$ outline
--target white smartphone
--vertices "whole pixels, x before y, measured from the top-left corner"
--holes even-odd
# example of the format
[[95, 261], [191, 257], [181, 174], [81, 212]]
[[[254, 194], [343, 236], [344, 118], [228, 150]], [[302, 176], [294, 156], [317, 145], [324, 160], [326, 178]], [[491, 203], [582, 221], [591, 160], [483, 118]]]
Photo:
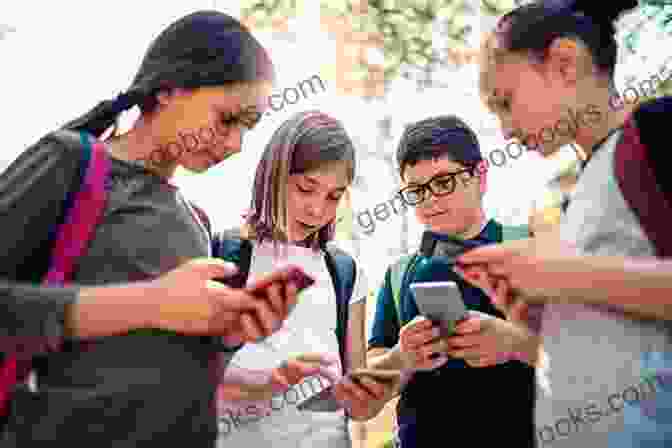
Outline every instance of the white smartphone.
[[468, 315], [468, 311], [463, 300], [457, 284], [452, 282], [423, 282], [410, 284], [410, 288], [414, 295], [420, 313], [429, 319], [439, 324], [443, 332], [448, 335], [453, 333], [455, 324], [459, 321], [465, 319]]

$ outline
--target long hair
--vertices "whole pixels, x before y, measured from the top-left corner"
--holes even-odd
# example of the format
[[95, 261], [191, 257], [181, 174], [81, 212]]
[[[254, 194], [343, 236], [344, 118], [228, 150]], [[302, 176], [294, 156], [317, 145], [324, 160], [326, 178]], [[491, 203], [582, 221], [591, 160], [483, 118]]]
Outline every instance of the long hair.
[[[330, 162], [346, 162], [348, 167], [348, 183], [352, 183], [355, 173], [355, 156], [354, 147], [341, 122], [319, 111], [309, 111], [296, 114], [280, 126], [274, 133], [266, 147], [256, 171], [250, 209], [246, 219], [246, 230], [249, 236], [261, 241], [267, 239], [276, 242], [288, 242], [288, 233], [287, 199], [289, 176], [302, 173], [319, 168]], [[302, 244], [315, 249], [322, 248], [335, 237], [335, 219], [305, 240]]]
[[102, 101], [87, 113], [63, 126], [64, 129], [84, 130], [98, 137], [115, 124], [120, 114], [137, 104], [144, 113], [153, 110], [156, 105], [156, 94], [163, 89], [174, 88], [196, 88], [210, 86], [219, 86], [242, 82], [273, 81], [275, 76], [272, 62], [266, 51], [249, 31], [235, 18], [216, 11], [199, 11], [181, 18], [162, 31], [149, 47], [131, 86], [115, 99]]

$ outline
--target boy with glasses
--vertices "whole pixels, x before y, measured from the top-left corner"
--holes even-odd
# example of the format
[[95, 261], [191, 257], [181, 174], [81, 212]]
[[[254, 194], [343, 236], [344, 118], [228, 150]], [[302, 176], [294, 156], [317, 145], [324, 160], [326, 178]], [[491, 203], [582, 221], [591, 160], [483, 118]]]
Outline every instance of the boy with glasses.
[[[445, 442], [445, 438], [465, 434], [477, 440], [494, 436], [502, 446], [533, 447], [534, 367], [538, 341], [527, 330], [506, 320], [481, 290], [468, 284], [446, 264], [432, 269], [431, 259], [442, 259], [441, 237], [458, 238], [471, 247], [527, 237], [527, 227], [507, 227], [485, 216], [482, 201], [486, 188], [485, 165], [475, 133], [459, 117], [441, 116], [423, 120], [407, 127], [398, 146], [397, 161], [403, 184], [399, 195], [407, 205], [414, 206], [418, 221], [427, 226], [420, 251], [403, 257], [388, 269], [378, 297], [367, 357], [370, 367], [402, 370], [406, 379], [397, 408], [398, 442], [402, 448], [437, 445]], [[438, 326], [421, 316], [409, 286], [412, 282], [453, 281], [457, 283], [466, 306], [470, 313], [468, 318], [460, 322], [451, 336], [441, 336]]]

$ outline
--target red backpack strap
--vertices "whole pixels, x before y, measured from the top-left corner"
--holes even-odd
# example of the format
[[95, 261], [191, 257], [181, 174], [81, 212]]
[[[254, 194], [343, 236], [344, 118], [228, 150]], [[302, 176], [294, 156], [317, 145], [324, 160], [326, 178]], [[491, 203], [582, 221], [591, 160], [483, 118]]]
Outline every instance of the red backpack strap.
[[106, 182], [110, 167], [110, 162], [103, 144], [88, 134], [82, 131], [79, 136], [84, 151], [83, 160], [88, 156], [88, 163], [82, 183], [79, 189], [75, 194], [74, 199], [63, 223], [59, 228], [55, 243], [52, 250], [51, 266], [44, 280], [44, 284], [59, 285], [67, 283], [71, 278], [77, 258], [85, 252], [98, 222], [102, 215], [105, 208], [107, 197]]
[[672, 220], [672, 205], [660, 185], [653, 167], [648, 145], [642, 143], [640, 132], [632, 114], [625, 123], [622, 137], [616, 147], [614, 168], [619, 187], [625, 199], [637, 217], [645, 233], [655, 248], [657, 257], [672, 257], [672, 233], [669, 228], [669, 224]]
[[[44, 284], [57, 285], [66, 284], [71, 278], [75, 262], [85, 251], [105, 207], [107, 195], [106, 184], [110, 163], [103, 144], [82, 131], [78, 143], [72, 135], [60, 135], [70, 143], [82, 144], [82, 156], [80, 160], [80, 168], [84, 174], [79, 188], [75, 191], [71, 202], [66, 205], [65, 219], [58, 227], [55, 243], [52, 249], [50, 268], [43, 281]], [[16, 384], [25, 381], [31, 369], [30, 355], [32, 348], [26, 347], [25, 352], [20, 354], [20, 360], [15, 353], [8, 353], [0, 369], [0, 415], [7, 415], [11, 394]], [[48, 340], [46, 345], [53, 350], [58, 349], [61, 342]]]

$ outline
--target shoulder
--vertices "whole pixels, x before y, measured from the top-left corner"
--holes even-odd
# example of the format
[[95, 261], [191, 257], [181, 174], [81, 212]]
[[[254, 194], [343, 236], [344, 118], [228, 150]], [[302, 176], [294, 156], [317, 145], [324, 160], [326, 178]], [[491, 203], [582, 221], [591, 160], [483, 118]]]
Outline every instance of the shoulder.
[[42, 137], [22, 152], [9, 167], [6, 171], [8, 173], [24, 170], [28, 170], [33, 174], [43, 174], [52, 168], [56, 170], [61, 171], [60, 175], [66, 174], [65, 170], [74, 171], [78, 165], [81, 155], [81, 146], [79, 138], [79, 134], [69, 131], [56, 131], [48, 134]]

